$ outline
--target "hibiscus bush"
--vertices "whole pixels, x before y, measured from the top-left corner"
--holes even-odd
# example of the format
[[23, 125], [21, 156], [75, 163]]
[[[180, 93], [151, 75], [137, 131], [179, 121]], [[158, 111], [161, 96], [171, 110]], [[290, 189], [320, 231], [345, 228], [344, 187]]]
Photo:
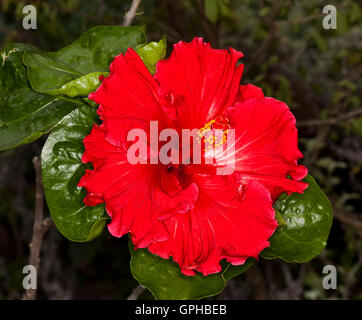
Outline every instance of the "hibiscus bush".
[[[64, 237], [75, 242], [91, 241], [106, 231], [116, 237], [129, 236], [130, 268], [135, 279], [158, 299], [199, 299], [220, 293], [229, 280], [244, 272], [261, 258], [280, 259], [289, 263], [305, 263], [318, 256], [326, 245], [332, 222], [332, 205], [316, 181], [298, 161], [303, 156], [298, 147], [298, 137], [294, 117], [286, 103], [270, 97], [254, 84], [244, 81], [242, 52], [232, 49], [214, 49], [201, 38], [175, 44], [166, 58], [166, 38], [148, 43], [144, 27], [98, 26], [88, 30], [72, 43], [57, 51], [47, 52], [28, 44], [10, 43], [0, 53], [0, 151], [7, 150], [28, 144], [48, 134], [41, 152], [42, 180], [49, 212], [57, 228]], [[130, 147], [127, 135], [130, 129], [143, 128], [147, 132], [150, 121], [158, 121], [160, 127], [177, 130], [208, 128], [212, 133], [219, 127], [235, 130], [234, 173], [222, 175], [216, 174], [219, 158], [211, 165], [147, 164], [130, 164], [127, 160], [127, 151]]]

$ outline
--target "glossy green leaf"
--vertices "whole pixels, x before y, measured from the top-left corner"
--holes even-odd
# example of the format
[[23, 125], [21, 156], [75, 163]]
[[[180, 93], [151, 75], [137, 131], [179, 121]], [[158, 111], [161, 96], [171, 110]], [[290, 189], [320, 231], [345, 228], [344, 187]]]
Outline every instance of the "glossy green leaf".
[[275, 217], [278, 223], [278, 226], [279, 228], [284, 226], [286, 224], [284, 219], [282, 215], [279, 211], [280, 210], [275, 209]]
[[26, 70], [22, 64], [21, 61], [22, 56], [25, 51], [35, 51], [38, 49], [35, 47], [30, 45], [18, 43], [14, 43], [6, 46], [0, 53], [0, 96], [4, 96], [19, 88], [28, 87], [28, 82], [26, 72]]
[[31, 143], [47, 132], [60, 120], [68, 113], [79, 106], [78, 104], [60, 99], [56, 97], [47, 96], [36, 93], [28, 88], [23, 88], [13, 92], [13, 93], [4, 97], [0, 97], [0, 150], [4, 150], [20, 146], [27, 143]]
[[224, 275], [225, 280], [229, 280], [245, 272], [246, 271], [255, 263], [255, 259], [253, 258], [249, 258], [243, 265], [239, 266], [235, 266], [230, 264], [227, 268], [226, 267], [223, 275]]
[[210, 275], [205, 277], [200, 272], [193, 276], [186, 276], [181, 273], [179, 265], [171, 260], [167, 260], [153, 254], [147, 249], [140, 249], [134, 250], [131, 241], [129, 241], [129, 247], [131, 254], [131, 260], [130, 265], [132, 274], [137, 281], [151, 292], [156, 299], [163, 300], [167, 299], [174, 300], [200, 299], [218, 294], [223, 291], [226, 281], [244, 272], [254, 263], [254, 259], [248, 259], [243, 266], [233, 266], [225, 262], [222, 263], [223, 271], [219, 273]]
[[147, 288], [153, 295], [156, 299], [163, 300], [169, 299], [176, 300], [199, 299], [218, 294], [224, 289], [226, 282], [221, 273], [210, 275], [206, 277], [198, 273], [194, 276], [186, 276], [181, 273], [179, 265], [173, 261], [164, 259], [149, 252], [148, 249], [140, 249], [134, 250], [130, 241], [131, 262], [130, 263], [131, 271], [134, 277], [139, 283]]
[[101, 82], [99, 79], [101, 75], [105, 76], [108, 75], [108, 72], [95, 72], [80, 77], [65, 84], [58, 89], [52, 90], [47, 92], [47, 94], [54, 95], [65, 95], [69, 97], [86, 96], [91, 92], [95, 91], [99, 86]]
[[298, 262], [300, 263], [309, 261], [318, 255], [326, 245], [332, 222], [333, 216], [331, 203], [327, 197], [320, 188], [312, 176], [309, 175], [303, 180], [309, 184], [303, 194], [294, 193], [288, 196], [282, 195], [276, 202], [274, 207], [283, 217], [285, 224], [278, 228], [270, 239], [270, 247], [261, 252], [261, 256], [265, 258], [280, 258], [287, 262]]
[[167, 44], [165, 37], [164, 37], [158, 42], [151, 42], [144, 46], [143, 46], [136, 50], [136, 51], [143, 61], [150, 72], [153, 75], [156, 71], [156, 66], [157, 62], [165, 57]]
[[91, 240], [99, 235], [103, 229], [107, 220], [103, 204], [92, 207], [84, 205], [83, 200], [86, 194], [85, 189], [76, 186], [85, 172], [86, 166], [80, 161], [84, 150], [83, 140], [86, 135], [90, 133], [93, 124], [97, 119], [96, 110], [89, 106], [83, 106], [73, 111], [63, 118], [59, 123], [52, 131], [47, 140], [42, 151], [42, 175], [46, 200], [52, 217], [59, 231], [69, 240], [81, 242]]
[[26, 143], [30, 143], [49, 131], [52, 127], [68, 113], [83, 103], [79, 101], [73, 100], [68, 101], [62, 98], [49, 96], [34, 92], [28, 85], [26, 70], [21, 61], [24, 51], [37, 49], [32, 46], [21, 44], [12, 44], [5, 47], [0, 54], [0, 151], [16, 147]]
[[38, 92], [44, 93], [48, 93], [58, 89], [65, 84], [74, 80], [84, 75], [78, 71], [75, 67], [69, 66], [59, 58], [52, 57], [51, 53], [39, 52], [26, 52], [23, 57], [23, 62], [27, 68], [28, 78], [33, 89]]
[[[90, 92], [94, 91], [94, 83], [92, 80], [90, 83], [79, 80], [73, 81], [85, 75], [97, 72], [108, 72], [110, 64], [114, 57], [125, 51], [130, 47], [137, 48], [142, 45], [146, 44], [146, 37], [144, 28], [135, 26], [126, 27], [118, 26], [99, 26], [90, 29], [79, 38], [68, 46], [55, 52], [41, 53], [43, 52], [27, 52], [24, 54], [23, 61], [27, 68], [28, 78], [33, 89], [38, 92], [52, 94], [59, 94], [59, 89], [66, 85], [67, 86], [65, 94], [71, 90], [73, 97], [76, 92], [83, 96], [87, 96]], [[89, 88], [84, 87], [85, 84], [92, 84]]]

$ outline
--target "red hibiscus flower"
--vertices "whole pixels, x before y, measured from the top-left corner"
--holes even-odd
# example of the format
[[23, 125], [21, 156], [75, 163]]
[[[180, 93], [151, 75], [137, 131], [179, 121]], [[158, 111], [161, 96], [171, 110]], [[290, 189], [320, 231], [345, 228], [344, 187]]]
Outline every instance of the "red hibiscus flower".
[[[268, 240], [278, 225], [272, 205], [274, 200], [282, 193], [302, 192], [308, 185], [300, 181], [308, 174], [306, 168], [296, 163], [302, 155], [297, 146], [298, 140], [294, 117], [285, 103], [264, 96], [261, 89], [251, 85], [239, 85], [244, 65], [236, 63], [244, 54], [233, 49], [217, 51], [198, 37], [190, 43], [180, 42], [176, 44], [170, 58], [158, 62], [155, 75], [151, 75], [137, 53], [131, 49], [115, 58], [110, 67], [110, 74], [89, 98], [100, 105], [98, 112], [103, 122], [100, 126], [94, 125], [90, 134], [84, 139], [85, 151], [82, 159], [84, 163], [91, 162], [95, 168], [86, 172], [78, 185], [87, 189], [86, 205], [92, 206], [104, 202], [111, 221], [108, 227], [111, 234], [119, 238], [129, 232], [135, 248], [147, 248], [153, 253], [165, 258], [173, 257], [185, 275], [194, 275], [196, 270], [206, 275], [221, 271], [220, 260], [224, 259], [235, 265], [242, 265], [248, 257], [257, 257], [260, 252], [269, 245]], [[225, 127], [234, 129], [236, 139], [233, 145], [234, 171], [231, 175], [216, 175], [217, 158], [213, 164], [130, 164], [126, 156], [131, 144], [127, 139], [128, 132], [135, 127], [149, 131], [150, 121], [158, 121], [159, 131], [163, 128], [172, 128], [179, 132], [184, 128], [193, 129]]]

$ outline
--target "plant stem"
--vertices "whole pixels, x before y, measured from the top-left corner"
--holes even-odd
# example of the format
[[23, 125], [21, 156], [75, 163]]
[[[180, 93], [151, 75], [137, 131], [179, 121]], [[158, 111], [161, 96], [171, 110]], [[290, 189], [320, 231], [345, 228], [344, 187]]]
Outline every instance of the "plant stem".
[[[52, 219], [50, 218], [43, 219], [44, 209], [44, 193], [42, 181], [41, 176], [41, 162], [38, 157], [34, 157], [33, 162], [36, 175], [36, 183], [35, 206], [35, 214], [34, 219], [32, 240], [29, 246], [30, 248], [29, 265], [33, 265], [36, 269], [38, 274], [39, 270], [40, 254], [42, 243], [43, 237], [49, 228], [53, 223]], [[36, 289], [27, 289], [23, 296], [23, 300], [35, 300], [37, 292]]]

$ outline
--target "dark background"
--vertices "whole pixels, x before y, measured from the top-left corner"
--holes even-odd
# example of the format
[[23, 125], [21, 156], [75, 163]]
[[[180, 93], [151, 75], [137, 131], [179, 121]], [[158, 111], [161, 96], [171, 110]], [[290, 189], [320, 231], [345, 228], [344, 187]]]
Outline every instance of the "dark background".
[[[251, 0], [143, 0], [133, 24], [146, 25], [149, 40], [159, 40], [162, 35], [167, 35], [169, 53], [173, 43], [182, 40], [191, 40], [195, 35], [202, 36], [215, 47], [225, 48], [231, 46], [245, 54], [243, 61], [246, 67], [241, 83], [251, 82], [263, 88], [265, 94], [285, 101], [296, 116], [300, 135], [300, 147], [305, 157], [302, 161], [330, 198], [335, 211], [335, 217], [328, 243], [321, 255], [307, 264], [287, 264], [277, 260], [268, 261], [262, 259], [244, 274], [230, 281], [225, 290], [215, 299], [362, 299], [362, 199], [362, 115], [344, 119], [344, 115], [361, 107], [362, 2], [355, 0], [330, 1], [308, 0], [291, 1]], [[44, 239], [40, 266], [38, 299], [126, 299], [137, 285], [130, 272], [127, 239], [115, 239], [105, 230], [101, 237], [89, 243], [71, 243], [59, 234], [55, 227], [51, 227]], [[70, 43], [90, 27], [98, 25], [122, 25], [125, 12], [130, 8], [130, 1], [102, 0], [31, 1], [1, 0], [0, 17], [0, 48], [10, 42], [24, 42], [34, 44], [45, 50], [56, 50]], [[22, 294], [22, 267], [27, 264], [34, 212], [35, 179], [32, 158], [40, 153], [45, 137], [30, 145], [0, 153], [0, 299], [20, 299]], [[24, 30], [22, 26], [22, 9], [25, 4], [35, 4], [38, 10], [38, 30]], [[336, 265], [338, 272], [338, 289], [325, 291], [322, 286], [322, 269], [325, 264]], [[331, 3], [337, 7], [337, 30], [324, 30], [322, 26], [322, 7]], [[151, 295], [146, 291], [141, 298], [152, 299]]]

